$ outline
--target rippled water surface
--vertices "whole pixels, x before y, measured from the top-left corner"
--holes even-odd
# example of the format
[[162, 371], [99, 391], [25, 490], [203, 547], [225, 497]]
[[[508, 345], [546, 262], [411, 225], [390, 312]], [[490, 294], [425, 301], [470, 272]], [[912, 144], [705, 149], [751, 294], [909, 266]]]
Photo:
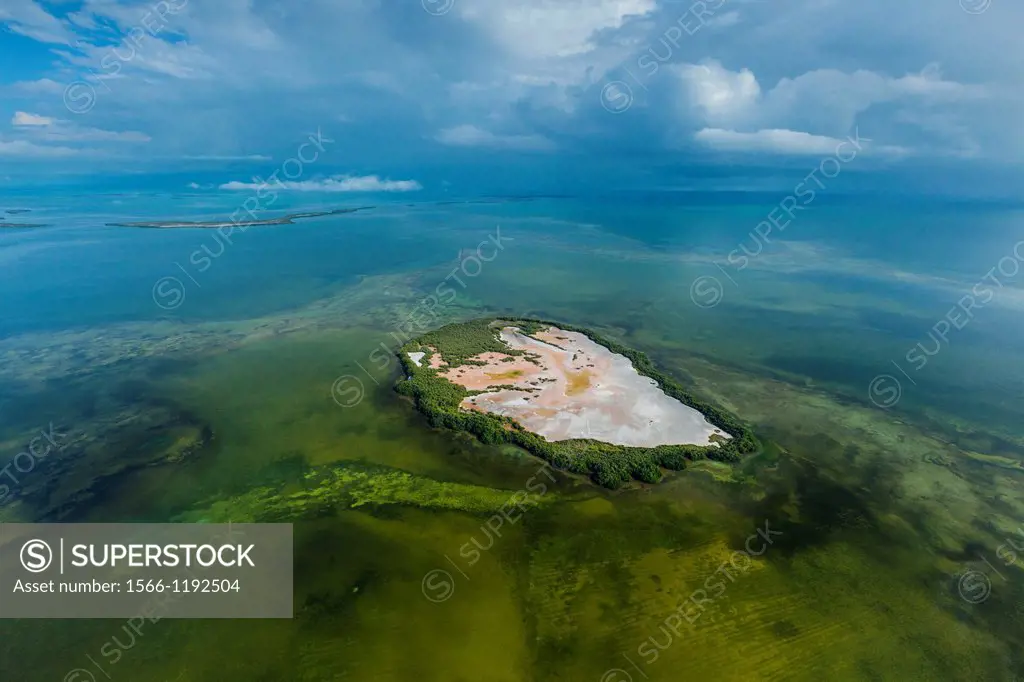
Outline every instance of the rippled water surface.
[[[1024, 386], [1021, 212], [994, 207], [823, 203], [768, 239], [751, 232], [779, 198], [615, 198], [399, 204], [381, 198], [372, 210], [241, 231], [137, 229], [105, 226], [112, 221], [224, 219], [244, 196], [191, 194], [19, 196], [11, 199], [47, 228], [0, 231], [0, 464], [15, 457], [40, 430], [56, 429], [64, 447], [18, 475], [0, 509], [1, 521], [290, 521], [296, 524], [295, 619], [284, 621], [158, 621], [133, 634], [118, 621], [0, 621], [0, 676], [13, 680], [57, 680], [81, 668], [97, 679], [190, 682], [237, 680], [854, 680], [1015, 680], [1024, 675], [1024, 567], [1013, 548], [1024, 544]], [[515, 313], [585, 325], [647, 354], [694, 392], [727, 407], [754, 425], [766, 448], [734, 468], [704, 462], [659, 484], [611, 492], [555, 472], [525, 453], [434, 430], [390, 389], [400, 370], [389, 351], [419, 329], [473, 317]], [[284, 212], [338, 208], [334, 196], [304, 195], [278, 207]], [[443, 281], [455, 288], [455, 299], [424, 317], [423, 304]], [[501, 514], [511, 496], [532, 489], [536, 504], [513, 518]], [[501, 245], [491, 262], [475, 256], [483, 243]]]

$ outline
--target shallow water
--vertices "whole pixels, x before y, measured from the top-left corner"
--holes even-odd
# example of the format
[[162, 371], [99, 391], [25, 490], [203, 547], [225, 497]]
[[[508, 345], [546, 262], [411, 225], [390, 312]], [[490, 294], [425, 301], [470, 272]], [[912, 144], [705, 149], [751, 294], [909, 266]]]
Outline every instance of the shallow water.
[[[546, 200], [522, 203], [385, 205], [373, 211], [247, 231], [221, 246], [212, 232], [104, 228], [113, 220], [223, 217], [232, 201], [214, 196], [158, 196], [25, 199], [55, 228], [0, 234], [0, 358], [0, 462], [50, 424], [66, 439], [64, 451], [24, 473], [0, 520], [148, 521], [290, 517], [296, 524], [296, 617], [289, 621], [159, 621], [132, 638], [119, 621], [0, 622], [0, 674], [6, 679], [57, 680], [82, 667], [99, 679], [180, 681], [269, 680], [1014, 680], [1024, 674], [1024, 572], [997, 552], [1024, 524], [1021, 329], [1021, 276], [1000, 275], [1001, 288], [918, 369], [905, 358], [919, 344], [931, 350], [935, 324], [1020, 241], [1020, 212], [992, 207], [819, 205], [779, 240], [757, 245], [749, 232], [773, 205], [772, 197], [731, 206], [717, 201]], [[581, 480], [556, 477], [535, 507], [496, 531], [485, 524], [500, 505], [539, 474], [538, 459], [434, 430], [389, 388], [400, 370], [387, 353], [407, 334], [409, 317], [446, 277], [458, 294], [429, 324], [501, 313], [537, 316], [587, 326], [647, 354], [696, 393], [714, 399], [751, 422], [771, 447], [734, 469], [708, 462], [655, 486], [610, 493]], [[336, 471], [347, 481], [344, 495], [313, 515], [286, 502], [311, 472]], [[500, 226], [503, 249], [479, 270], [462, 260]], [[184, 287], [178, 306], [154, 287], [169, 276]], [[992, 589], [980, 599], [961, 578], [982, 573]], [[334, 208], [330, 198], [314, 196], [291, 208]], [[728, 259], [744, 243], [752, 256], [741, 270]], [[196, 250], [212, 259], [202, 273], [190, 260]], [[99, 652], [116, 637], [117, 662]]]

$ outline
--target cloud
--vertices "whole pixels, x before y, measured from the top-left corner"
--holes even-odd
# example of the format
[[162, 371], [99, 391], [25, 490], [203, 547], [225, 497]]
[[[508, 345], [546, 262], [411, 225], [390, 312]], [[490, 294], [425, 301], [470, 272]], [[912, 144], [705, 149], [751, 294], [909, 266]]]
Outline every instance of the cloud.
[[468, 147], [480, 147], [496, 149], [521, 150], [549, 150], [554, 148], [554, 144], [548, 139], [542, 136], [534, 134], [528, 135], [498, 135], [475, 126], [467, 124], [441, 130], [434, 138], [439, 142], [446, 145]]
[[704, 128], [695, 134], [695, 140], [711, 148], [728, 151], [763, 152], [790, 154], [807, 154], [818, 155], [834, 153], [843, 140], [824, 136], [813, 135], [803, 132], [780, 129], [761, 130], [750, 133], [714, 128]]
[[74, 39], [74, 33], [69, 30], [63, 22], [51, 15], [33, 0], [4, 0], [4, 4], [0, 6], [0, 21], [5, 22], [12, 32], [46, 43], [65, 44], [71, 44]]
[[101, 129], [60, 124], [48, 127], [42, 137], [49, 140], [60, 141], [71, 141], [80, 142], [85, 141], [98, 142], [143, 143], [151, 142], [151, 138], [147, 135], [136, 131], [110, 131]]
[[[794, 78], [783, 78], [766, 91], [750, 69], [730, 70], [712, 58], [699, 64], [681, 64], [673, 68], [681, 86], [680, 115], [702, 126], [694, 138], [713, 149], [787, 153], [821, 153], [830, 140], [848, 133], [863, 119], [873, 121], [872, 130], [878, 130], [878, 114], [886, 107], [899, 107], [882, 120], [886, 131], [904, 136], [908, 135], [908, 124], [916, 123], [913, 135], [920, 138], [922, 133], [939, 132], [940, 126], [933, 122], [936, 107], [981, 101], [991, 97], [988, 88], [946, 80], [937, 64], [929, 64], [919, 71], [896, 77], [861, 69], [850, 73], [832, 69], [819, 69], [806, 72]], [[966, 149], [976, 148], [967, 135], [961, 135], [957, 151], [930, 141], [921, 145], [923, 152], [939, 155], [962, 153]], [[908, 150], [902, 146], [886, 148], [889, 155], [905, 155]], [[947, 132], [955, 127], [946, 114], [942, 124]]]
[[[406, 168], [448, 163], [447, 153], [467, 165], [503, 162], [503, 154], [559, 149], [559, 163], [578, 164], [581, 177], [623, 153], [632, 154], [630, 169], [652, 180], [669, 165], [716, 163], [739, 147], [780, 154], [820, 148], [822, 139], [840, 139], [858, 126], [866, 135], [911, 152], [909, 162], [941, 155], [959, 178], [968, 175], [985, 185], [967, 162], [1016, 173], [1024, 156], [1024, 133], [1017, 123], [1024, 114], [1024, 54], [1017, 27], [1024, 25], [1024, 3], [1003, 3], [978, 18], [965, 15], [954, 0], [944, 9], [925, 12], [925, 2], [807, 0], [772, 3], [757, 0], [707, 0], [707, 7], [668, 0], [518, 0], [502, 2], [456, 0], [443, 18], [396, 0], [190, 2], [170, 0], [180, 11], [145, 19], [155, 3], [138, 0], [0, 0], [0, 29], [17, 34], [0, 93], [9, 110], [79, 125], [16, 126], [2, 139], [72, 148], [83, 144], [108, 148], [151, 138], [145, 154], [115, 155], [120, 170], [291, 158], [306, 129], [332, 124], [338, 164], [320, 172], [377, 167], [383, 156]], [[65, 86], [80, 80], [95, 88], [95, 105], [86, 117], [67, 115], [61, 99]], [[600, 98], [603, 86], [616, 79], [629, 85], [634, 99], [624, 116], [609, 115]], [[525, 162], [514, 169], [532, 179], [540, 176]], [[922, 171], [921, 184], [946, 169]], [[68, 168], [94, 172], [92, 160]], [[488, 151], [474, 157], [466, 149]]]
[[65, 147], [39, 145], [23, 140], [4, 141], [0, 139], [0, 157], [58, 158], [74, 156], [82, 154], [83, 150]]
[[770, 129], [753, 132], [741, 132], [717, 128], [704, 128], [695, 134], [695, 140], [711, 148], [728, 151], [759, 152], [766, 152], [790, 154], [810, 154], [817, 155], [833, 153], [842, 140], [830, 137], [813, 135], [803, 132], [781, 129]]
[[700, 110], [705, 122], [724, 123], [734, 119], [745, 117], [758, 103], [761, 98], [761, 89], [755, 76], [749, 69], [743, 69], [737, 73], [725, 69], [718, 61], [710, 60], [703, 64], [683, 64], [675, 69], [683, 84], [689, 104]]
[[30, 81], [19, 81], [14, 83], [12, 87], [18, 91], [36, 94], [55, 94], [59, 95], [63, 93], [66, 86], [48, 78], [41, 78], [41, 79]]
[[744, 132], [715, 128], [704, 128], [694, 135], [695, 141], [713, 149], [732, 152], [769, 153], [795, 155], [834, 155], [841, 146], [864, 147], [865, 150], [900, 156], [907, 154], [907, 150], [893, 146], [875, 146], [870, 139], [862, 138], [857, 134], [847, 138], [836, 138], [783, 129], [764, 129], [753, 132]]
[[112, 131], [89, 127], [80, 126], [76, 123], [21, 111], [16, 111], [10, 123], [26, 135], [31, 135], [34, 139], [39, 140], [67, 142], [118, 142], [141, 143], [149, 142], [151, 138], [143, 133], [132, 131]]
[[986, 98], [988, 94], [985, 87], [945, 80], [937, 64], [928, 64], [920, 71], [896, 78], [869, 70], [859, 70], [849, 73], [833, 69], [821, 69], [808, 71], [794, 78], [783, 78], [771, 89], [764, 91], [753, 72], [746, 68], [733, 72], [716, 60], [710, 59], [698, 64], [682, 64], [674, 68], [683, 88], [683, 104], [695, 110], [706, 124], [719, 125], [742, 121], [751, 124], [779, 124], [801, 119], [815, 122], [818, 127], [844, 131], [852, 126], [857, 116], [880, 104], [902, 102], [908, 107], [920, 103], [959, 102]]
[[621, 28], [630, 17], [642, 17], [651, 13], [657, 8], [656, 0], [518, 0], [514, 2], [456, 2], [461, 17], [478, 24], [509, 51], [534, 58], [568, 57], [594, 51], [598, 46], [597, 36], [604, 30]]
[[26, 112], [16, 111], [10, 123], [15, 126], [50, 126], [54, 121], [54, 119]]
[[[293, 191], [310, 192], [401, 192], [418, 191], [422, 189], [420, 183], [414, 180], [397, 180], [381, 179], [377, 175], [359, 176], [338, 175], [322, 180], [294, 181], [286, 181], [273, 184], [270, 188]], [[236, 191], [264, 189], [268, 186], [264, 183], [249, 183], [233, 181], [220, 185], [220, 189]]]
[[739, 23], [740, 19], [740, 13], [737, 11], [728, 11], [721, 14], [717, 14], [710, 19], [706, 21], [706, 25], [710, 27], [722, 28], [731, 27]]

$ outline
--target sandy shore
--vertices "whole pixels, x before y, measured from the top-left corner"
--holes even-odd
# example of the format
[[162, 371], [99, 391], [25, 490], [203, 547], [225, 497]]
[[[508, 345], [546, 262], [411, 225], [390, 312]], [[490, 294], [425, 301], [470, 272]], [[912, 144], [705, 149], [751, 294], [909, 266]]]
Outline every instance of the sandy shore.
[[552, 328], [532, 338], [508, 326], [499, 335], [510, 348], [529, 352], [538, 357], [535, 363], [524, 357], [493, 353], [482, 354], [473, 359], [485, 362], [483, 366], [468, 365], [447, 370], [441, 375], [471, 390], [485, 390], [499, 386], [514, 386], [516, 390], [503, 389], [469, 397], [462, 402], [462, 407], [495, 413], [514, 418], [526, 428], [552, 441], [587, 438], [620, 445], [647, 447], [666, 444], [711, 444], [711, 435], [729, 436], [706, 420], [701, 413], [666, 395], [653, 380], [638, 373], [627, 358], [615, 354], [579, 333]]

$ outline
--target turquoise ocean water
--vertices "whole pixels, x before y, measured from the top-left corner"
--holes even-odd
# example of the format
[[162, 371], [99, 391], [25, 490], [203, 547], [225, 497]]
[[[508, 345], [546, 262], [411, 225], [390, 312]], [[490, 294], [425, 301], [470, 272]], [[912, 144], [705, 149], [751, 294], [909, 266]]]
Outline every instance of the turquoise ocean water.
[[[789, 536], [756, 575], [734, 584], [709, 621], [645, 672], [653, 679], [1012, 679], [1024, 671], [1019, 646], [1024, 570], [1000, 565], [990, 600], [972, 602], [957, 589], [960, 572], [996, 561], [997, 547], [1023, 522], [1024, 398], [1024, 209], [1009, 205], [824, 197], [787, 221], [774, 194], [627, 193], [571, 197], [359, 196], [287, 193], [259, 217], [364, 206], [359, 212], [237, 230], [113, 228], [114, 221], [227, 220], [249, 195], [219, 191], [98, 192], [69, 189], [2, 196], [3, 222], [40, 222], [45, 228], [0, 229], [0, 461], [48, 424], [69, 435], [69, 456], [39, 463], [0, 506], [0, 520], [193, 521], [293, 492], [308, 472], [334, 466], [383, 468], [367, 505], [297, 520], [296, 620], [278, 623], [167, 623], [112, 670], [124, 679], [601, 680], [646, 638], [728, 548], [770, 519]], [[560, 481], [558, 504], [531, 517], [495, 549], [447, 608], [420, 599], [420, 577], [480, 528], [473, 506], [439, 509], [394, 486], [395, 471], [417, 477], [418, 486], [460, 484], [459, 498], [485, 504], [493, 490], [512, 491], [537, 468], [521, 455], [433, 431], [389, 389], [398, 368], [373, 366], [372, 351], [393, 346], [443, 281], [458, 295], [432, 312], [425, 326], [485, 315], [532, 315], [592, 327], [646, 353], [697, 393], [722, 403], [750, 422], [771, 447], [727, 477], [715, 469], [690, 472], [653, 487], [608, 494], [583, 481]], [[0, 624], [0, 671], [6, 679], [60, 679], [101, 648], [116, 628], [106, 621]], [[338, 376], [358, 376], [366, 399], [347, 406], [332, 389]]]

